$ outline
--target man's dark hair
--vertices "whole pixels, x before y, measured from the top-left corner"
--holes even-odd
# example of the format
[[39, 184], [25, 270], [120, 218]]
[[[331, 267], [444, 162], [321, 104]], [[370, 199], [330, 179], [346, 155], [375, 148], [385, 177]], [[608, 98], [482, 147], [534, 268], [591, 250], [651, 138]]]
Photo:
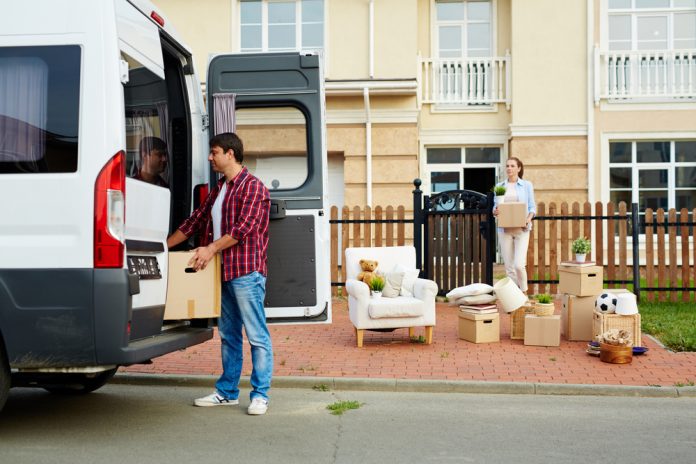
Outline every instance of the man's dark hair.
[[234, 133], [229, 132], [216, 135], [210, 139], [209, 145], [211, 149], [216, 146], [221, 148], [225, 152], [232, 148], [236, 160], [241, 164], [243, 161], [243, 145], [242, 140]]
[[156, 150], [161, 152], [166, 153], [167, 149], [166, 144], [161, 138], [151, 136], [147, 136], [142, 138], [140, 142], [139, 149], [141, 154], [149, 154], [151, 151]]

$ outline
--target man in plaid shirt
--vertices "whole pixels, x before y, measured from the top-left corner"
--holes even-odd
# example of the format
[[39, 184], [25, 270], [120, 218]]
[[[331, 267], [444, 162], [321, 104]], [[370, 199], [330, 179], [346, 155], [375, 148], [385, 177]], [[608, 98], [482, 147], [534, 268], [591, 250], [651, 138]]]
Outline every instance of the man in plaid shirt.
[[243, 326], [251, 346], [252, 364], [250, 403], [248, 413], [252, 415], [266, 414], [273, 367], [273, 355], [270, 335], [266, 323], [264, 305], [267, 259], [270, 196], [266, 187], [243, 166], [243, 143], [235, 133], [224, 133], [211, 138], [208, 158], [213, 169], [223, 175], [201, 206], [166, 240], [169, 248], [181, 243], [194, 233], [204, 228], [202, 247], [197, 248], [188, 265], [196, 270], [204, 269], [217, 253], [222, 254], [222, 310], [218, 325], [221, 342], [223, 373], [216, 383], [216, 392], [194, 401], [195, 406], [239, 405], [239, 384], [243, 359]]

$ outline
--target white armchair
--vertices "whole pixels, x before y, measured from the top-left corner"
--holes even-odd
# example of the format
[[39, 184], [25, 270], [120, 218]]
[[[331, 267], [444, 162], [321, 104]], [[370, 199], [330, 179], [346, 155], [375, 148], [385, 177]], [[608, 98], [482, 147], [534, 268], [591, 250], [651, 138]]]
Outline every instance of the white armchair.
[[[415, 248], [411, 246], [398, 246], [396, 247], [367, 247], [346, 249], [344, 265], [346, 272], [346, 281], [345, 286], [348, 296], [349, 316], [356, 330], [357, 346], [362, 348], [364, 330], [408, 328], [410, 338], [414, 333], [414, 327], [424, 326], [426, 343], [431, 345], [433, 329], [436, 322], [435, 307], [435, 298], [439, 289], [434, 281], [416, 278], [411, 289], [405, 288], [399, 296], [392, 298], [371, 299], [369, 286], [356, 278], [361, 271], [359, 261], [363, 259], [378, 260], [377, 271], [385, 274], [393, 271], [400, 264], [404, 269], [416, 270]], [[405, 282], [407, 288], [409, 282]]]

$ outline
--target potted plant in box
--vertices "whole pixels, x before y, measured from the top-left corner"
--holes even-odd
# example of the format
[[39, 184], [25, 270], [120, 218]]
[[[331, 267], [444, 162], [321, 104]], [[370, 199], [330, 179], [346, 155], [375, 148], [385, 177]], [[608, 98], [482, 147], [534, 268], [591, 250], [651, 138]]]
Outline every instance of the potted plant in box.
[[545, 293], [543, 294], [538, 294], [535, 298], [536, 301], [534, 309], [536, 316], [550, 316], [554, 314], [555, 308], [551, 295]]
[[383, 277], [379, 275], [375, 275], [370, 282], [371, 294], [372, 298], [376, 299], [381, 298], [383, 289], [385, 285], [385, 282]]
[[573, 241], [571, 247], [574, 254], [577, 262], [585, 262], [586, 255], [591, 251], [591, 241], [583, 236], [578, 238]]

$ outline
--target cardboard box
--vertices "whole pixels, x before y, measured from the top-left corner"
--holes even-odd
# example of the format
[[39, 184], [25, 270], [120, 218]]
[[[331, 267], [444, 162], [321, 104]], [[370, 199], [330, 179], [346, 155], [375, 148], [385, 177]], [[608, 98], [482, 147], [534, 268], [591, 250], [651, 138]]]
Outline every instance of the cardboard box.
[[459, 338], [474, 343], [484, 343], [499, 342], [500, 336], [499, 313], [481, 314], [472, 314], [459, 311], [459, 325], [458, 334]]
[[595, 311], [593, 314], [593, 338], [600, 335], [609, 330], [614, 329], [626, 330], [631, 333], [631, 337], [633, 340], [633, 346], [642, 346], [641, 327], [641, 318], [639, 313], [631, 315], [605, 314]]
[[561, 322], [561, 331], [567, 340], [584, 341], [589, 341], [593, 340], [593, 316], [596, 297], [592, 296], [581, 297], [574, 295], [564, 294], [562, 299]]
[[561, 324], [560, 315], [546, 316], [527, 315], [525, 318], [525, 324], [524, 345], [545, 346], [560, 346], [560, 334]]
[[192, 250], [185, 252], [169, 252], [167, 297], [164, 315], [164, 320], [173, 320], [203, 318], [219, 318], [221, 307], [221, 277], [220, 254], [216, 255], [204, 270], [193, 273], [186, 273], [185, 269], [193, 254]]
[[523, 227], [526, 225], [527, 211], [527, 205], [522, 202], [503, 202], [498, 205], [497, 227]]
[[559, 266], [559, 280], [558, 293], [580, 296], [598, 296], [603, 291], [603, 268], [600, 266]]

